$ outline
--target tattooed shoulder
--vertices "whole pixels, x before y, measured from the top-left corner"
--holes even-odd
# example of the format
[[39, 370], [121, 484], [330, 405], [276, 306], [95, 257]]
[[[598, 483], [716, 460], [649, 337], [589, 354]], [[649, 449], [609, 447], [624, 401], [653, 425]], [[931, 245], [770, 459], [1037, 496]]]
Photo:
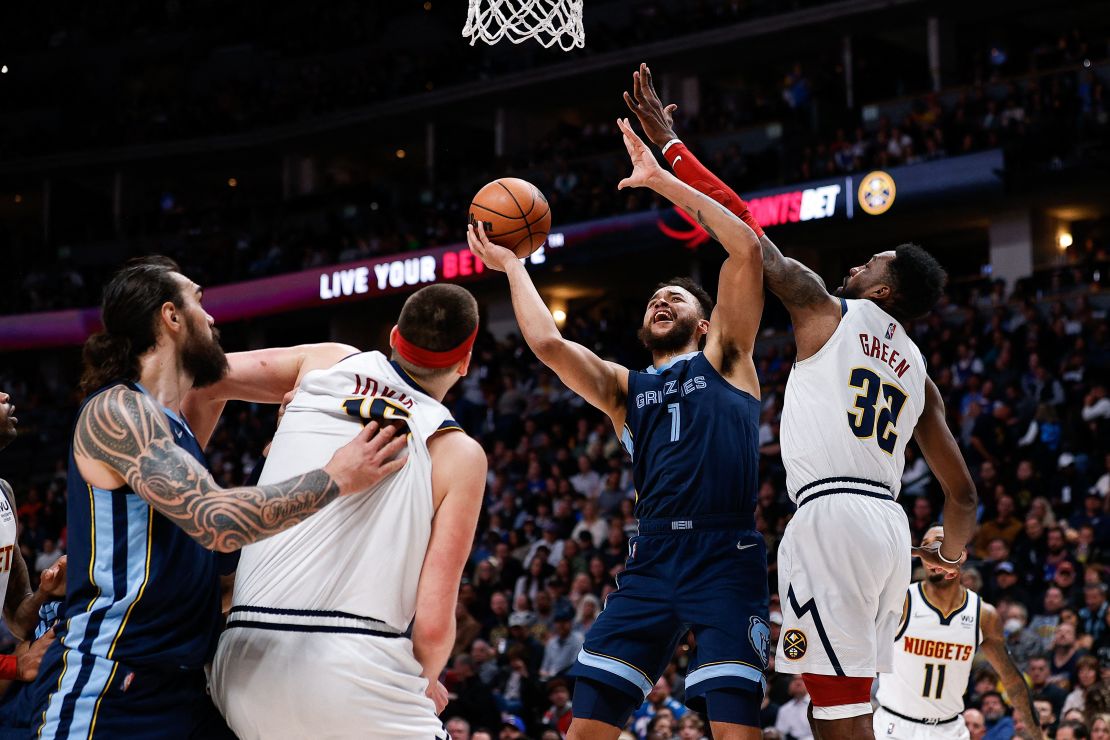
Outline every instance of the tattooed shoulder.
[[149, 445], [161, 438], [172, 440], [172, 435], [162, 412], [143, 394], [121, 385], [100, 393], [85, 406], [78, 420], [74, 435], [74, 455], [104, 463], [126, 477], [129, 472], [137, 466], [141, 454]]

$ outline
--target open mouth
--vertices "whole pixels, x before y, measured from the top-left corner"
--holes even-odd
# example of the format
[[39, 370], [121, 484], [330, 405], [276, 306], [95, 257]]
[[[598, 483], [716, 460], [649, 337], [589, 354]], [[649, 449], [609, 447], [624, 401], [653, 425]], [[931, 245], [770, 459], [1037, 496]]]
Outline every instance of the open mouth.
[[665, 322], [669, 323], [673, 321], [673, 314], [668, 310], [659, 310], [654, 315], [652, 321], [653, 324], [657, 324]]

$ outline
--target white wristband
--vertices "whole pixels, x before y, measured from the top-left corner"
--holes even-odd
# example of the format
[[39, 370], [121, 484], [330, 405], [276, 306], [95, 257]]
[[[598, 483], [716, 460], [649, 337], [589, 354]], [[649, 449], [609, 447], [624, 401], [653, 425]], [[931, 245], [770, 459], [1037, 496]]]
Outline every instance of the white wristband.
[[667, 142], [662, 148], [662, 154], [665, 156], [669, 148], [676, 144], [682, 143], [680, 139], [674, 138]]
[[945, 558], [938, 547], [937, 554], [938, 557], [943, 563], [951, 565], [959, 565], [963, 556], [963, 552], [958, 556], [956, 560], [950, 560]]

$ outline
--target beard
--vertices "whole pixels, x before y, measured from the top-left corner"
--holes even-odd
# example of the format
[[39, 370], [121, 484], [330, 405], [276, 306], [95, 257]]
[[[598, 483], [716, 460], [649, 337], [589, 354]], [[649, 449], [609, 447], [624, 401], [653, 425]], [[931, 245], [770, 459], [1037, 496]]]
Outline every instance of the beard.
[[835, 289], [834, 294], [836, 296], [851, 299], [859, 298], [858, 291], [849, 286], [850, 276], [846, 276], [843, 280], [841, 286]]
[[636, 336], [649, 351], [661, 353], [675, 352], [688, 346], [696, 332], [699, 318], [693, 316], [677, 317], [672, 321], [672, 327], [661, 335], [652, 334], [652, 324], [642, 325]]
[[184, 368], [193, 378], [193, 388], [200, 388], [209, 386], [219, 381], [225, 376], [229, 369], [225, 353], [219, 342], [219, 331], [212, 327], [210, 339], [202, 337], [201, 328], [190, 321], [189, 336], [182, 350], [182, 363]]
[[[935, 586], [943, 586], [946, 582], [948, 580], [945, 573], [929, 573], [928, 578], [929, 582]], [[960, 582], [955, 579], [951, 581], [954, 584]]]

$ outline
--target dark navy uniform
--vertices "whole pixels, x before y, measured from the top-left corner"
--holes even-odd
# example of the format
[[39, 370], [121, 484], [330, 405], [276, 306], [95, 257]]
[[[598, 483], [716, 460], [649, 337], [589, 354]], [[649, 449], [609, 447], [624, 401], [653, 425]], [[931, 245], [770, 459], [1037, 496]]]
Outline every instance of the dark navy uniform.
[[767, 563], [765, 541], [753, 527], [758, 475], [759, 401], [726, 381], [700, 352], [681, 356], [662, 367], [629, 373], [626, 426], [622, 440], [632, 457], [637, 499], [638, 534], [630, 540], [627, 567], [587, 637], [572, 674], [593, 679], [642, 699], [663, 672], [679, 640], [692, 629], [698, 648], [685, 684], [688, 701], [716, 688], [748, 690], [761, 698], [769, 647]]
[[[126, 486], [109, 491], [90, 486], [78, 472], [71, 448], [68, 479], [68, 548], [67, 593], [57, 640], [47, 652], [33, 689], [42, 710], [36, 729], [41, 738], [129, 737], [175, 738], [231, 736], [207, 694], [203, 667], [213, 656], [221, 624], [220, 593], [215, 556]], [[176, 443], [207, 467], [203, 451], [184, 419], [164, 408]], [[136, 383], [127, 383], [134, 391], [147, 392]]]

